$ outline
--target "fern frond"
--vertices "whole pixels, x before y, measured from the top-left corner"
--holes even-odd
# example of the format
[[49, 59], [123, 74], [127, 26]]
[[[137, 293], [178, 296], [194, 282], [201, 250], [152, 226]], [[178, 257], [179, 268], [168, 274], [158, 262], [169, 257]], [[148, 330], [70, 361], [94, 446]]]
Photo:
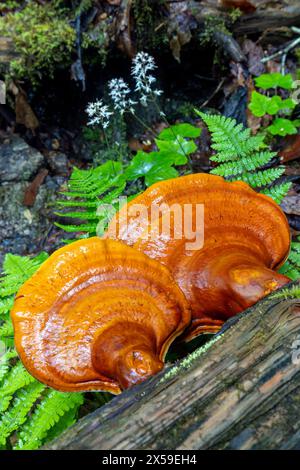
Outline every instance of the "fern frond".
[[47, 437], [41, 441], [43, 445], [45, 441], [50, 442], [57, 437], [68, 428], [77, 422], [78, 410], [79, 407], [75, 406], [74, 407], [65, 413], [51, 429], [47, 432], [46, 436]]
[[276, 292], [272, 294], [272, 298], [281, 299], [281, 298], [288, 299], [293, 299], [295, 298], [300, 299], [300, 286], [291, 286], [293, 287], [281, 289], [279, 292]]
[[23, 387], [24, 387], [35, 381], [35, 380], [26, 370], [23, 366], [21, 362], [18, 362], [9, 372], [6, 376], [0, 390], [0, 413], [4, 412], [8, 407], [15, 392]]
[[244, 181], [252, 187], [258, 189], [272, 198], [279, 204], [290, 188], [290, 183], [274, 184], [284, 174], [284, 167], [270, 168], [266, 169], [264, 168], [277, 154], [273, 152], [260, 150], [264, 144], [264, 135], [251, 136], [251, 129], [245, 129], [233, 119], [218, 115], [207, 115], [201, 112], [197, 112], [202, 118], [211, 133], [212, 143], [212, 148], [218, 152], [210, 157], [212, 161], [220, 164], [211, 170], [212, 174], [218, 175], [231, 180], [237, 180]]
[[285, 183], [276, 185], [266, 189], [261, 190], [261, 194], [262, 193], [270, 197], [276, 202], [279, 204], [282, 200], [287, 194], [291, 186], [291, 182], [287, 182]]
[[[24, 440], [25, 446], [37, 448], [41, 442], [40, 435], [47, 439], [47, 430], [54, 426], [57, 434], [75, 420], [78, 407], [83, 402], [83, 394], [63, 394], [47, 389], [45, 399], [43, 393], [46, 387], [33, 378], [26, 370], [17, 358], [17, 352], [13, 349], [8, 349], [0, 359], [0, 411], [2, 415], [0, 419], [0, 448], [10, 448], [12, 434], [16, 431], [24, 430], [25, 435]], [[14, 296], [21, 286], [39, 267], [48, 255], [43, 253], [34, 258], [25, 257], [14, 255], [6, 255], [4, 266], [4, 274], [0, 281], [0, 307], [2, 323], [0, 327], [0, 339], [3, 346], [13, 347], [13, 340], [7, 338], [13, 336], [13, 330], [9, 312], [12, 306]], [[34, 439], [38, 437], [34, 442], [29, 439]], [[42, 424], [39, 420], [45, 420]], [[33, 428], [35, 433], [31, 435]], [[39, 405], [35, 406], [38, 400]], [[28, 435], [25, 433], [28, 428]]]
[[97, 216], [97, 208], [103, 204], [112, 203], [123, 191], [126, 185], [125, 177], [122, 173], [122, 165], [118, 162], [109, 161], [99, 167], [88, 170], [81, 170], [75, 167], [68, 184], [68, 190], [61, 193], [67, 200], [62, 199], [57, 202], [57, 206], [61, 208], [76, 208], [84, 210], [72, 210], [68, 212], [57, 211], [55, 214], [61, 217], [74, 219], [78, 221], [78, 224], [70, 224], [58, 223], [54, 224], [68, 233], [77, 233], [84, 232], [92, 236], [96, 234], [97, 226], [101, 216]]
[[54, 212], [55, 215], [62, 217], [72, 218], [84, 220], [97, 220], [98, 218], [96, 214], [97, 213], [82, 211], [74, 212], [76, 211], [72, 212]]
[[0, 339], [11, 337], [13, 337], [14, 334], [12, 322], [8, 312], [7, 316], [4, 321], [0, 326]]
[[275, 168], [272, 168], [254, 173], [249, 173], [251, 172], [244, 173], [237, 178], [233, 178], [233, 180], [241, 180], [245, 182], [254, 188], [267, 186], [273, 183], [279, 178], [280, 178], [286, 169], [283, 167], [279, 167]]
[[10, 368], [10, 362], [13, 358], [17, 357], [17, 352], [14, 350], [7, 350], [2, 356], [0, 360], [0, 383], [2, 382], [8, 372]]
[[8, 297], [4, 298], [0, 298], [0, 315], [3, 315], [9, 313], [13, 305], [13, 298], [11, 297]]
[[66, 207], [78, 207], [87, 208], [96, 209], [99, 204], [99, 201], [97, 200], [88, 201], [74, 200], [57, 200], [56, 203], [57, 206]]
[[63, 393], [52, 390], [48, 390], [42, 401], [36, 408], [29, 421], [20, 429], [18, 441], [14, 449], [20, 449], [27, 450], [36, 449], [40, 446], [50, 430], [53, 427], [62, 419], [63, 419], [67, 412], [78, 408], [83, 402], [83, 395], [80, 393]]
[[67, 232], [70, 233], [75, 233], [86, 232], [90, 234], [91, 235], [96, 233], [96, 228], [97, 224], [86, 224], [72, 225], [55, 222], [55, 226], [62, 229]]
[[0, 420], [0, 445], [5, 445], [8, 437], [16, 430], [28, 419], [28, 415], [31, 409], [36, 401], [40, 396], [42, 392], [45, 388], [45, 386], [37, 381], [36, 381], [23, 388], [18, 392], [12, 402], [11, 406], [2, 416]]
[[30, 277], [31, 277], [41, 264], [48, 256], [47, 253], [42, 252], [37, 257], [33, 258], [15, 255], [11, 254], [7, 254], [4, 260], [3, 267], [4, 275], [0, 280], [0, 297], [7, 297], [11, 295], [16, 293], [25, 281]]
[[296, 241], [291, 243], [291, 251], [287, 260], [284, 265], [280, 268], [279, 272], [285, 275], [291, 279], [291, 280], [295, 280], [300, 279], [300, 241]]
[[250, 129], [243, 128], [242, 124], [237, 124], [236, 120], [220, 115], [208, 115], [201, 112], [197, 112], [201, 117], [207, 126], [212, 135], [212, 148], [218, 152], [214, 157], [214, 160], [221, 163], [229, 160], [234, 161], [249, 155], [260, 148], [263, 142], [263, 136], [250, 136]]

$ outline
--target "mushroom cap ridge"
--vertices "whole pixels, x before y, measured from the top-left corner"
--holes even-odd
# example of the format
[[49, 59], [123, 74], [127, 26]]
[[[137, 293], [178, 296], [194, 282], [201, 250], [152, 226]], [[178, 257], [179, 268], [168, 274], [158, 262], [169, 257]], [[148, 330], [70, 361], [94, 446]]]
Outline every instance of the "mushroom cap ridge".
[[39, 269], [19, 290], [11, 313], [14, 327], [16, 348], [25, 367], [36, 379], [60, 391], [103, 390], [117, 394], [124, 388], [138, 382], [160, 369], [169, 345], [190, 324], [190, 311], [187, 301], [166, 267], [120, 242], [95, 237], [77, 241], [54, 252]]

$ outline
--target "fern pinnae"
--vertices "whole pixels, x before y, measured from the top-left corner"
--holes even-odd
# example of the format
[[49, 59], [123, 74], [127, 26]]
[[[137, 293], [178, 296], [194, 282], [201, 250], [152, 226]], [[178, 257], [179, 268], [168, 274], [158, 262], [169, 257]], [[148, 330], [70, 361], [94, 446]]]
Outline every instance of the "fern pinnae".
[[0, 339], [5, 338], [12, 337], [13, 339], [14, 332], [12, 322], [8, 313], [6, 318], [5, 318], [3, 323], [0, 326]]
[[25, 281], [37, 270], [40, 265], [48, 256], [45, 252], [41, 252], [37, 257], [33, 258], [28, 257], [24, 257], [17, 255], [7, 254], [5, 258], [3, 266], [4, 270], [4, 275], [0, 280], [0, 297], [7, 297], [12, 295], [16, 293]]
[[15, 397], [12, 402], [9, 408], [2, 416], [0, 420], [0, 445], [5, 445], [7, 438], [16, 430], [28, 419], [31, 419], [28, 416], [30, 411], [37, 400], [41, 395], [42, 392], [45, 388], [45, 386], [37, 381], [35, 381], [28, 385], [17, 392]]
[[18, 362], [9, 372], [6, 376], [0, 389], [0, 413], [4, 412], [8, 407], [10, 403], [15, 392], [24, 387], [35, 381], [35, 380], [26, 370], [23, 366], [21, 362]]
[[272, 294], [272, 298], [281, 299], [300, 299], [300, 286], [298, 285], [282, 289], [278, 292], [276, 292]]
[[205, 123], [212, 134], [212, 148], [217, 151], [217, 155], [215, 155], [215, 161], [222, 162], [228, 159], [235, 160], [248, 155], [262, 146], [263, 136], [250, 136], [250, 129], [244, 128], [241, 124], [237, 124], [235, 119], [226, 117], [221, 115], [209, 115], [197, 111]]
[[240, 179], [250, 185], [251, 187], [256, 188], [266, 186], [270, 184], [275, 180], [281, 177], [285, 170], [284, 167], [279, 167], [277, 168], [272, 168], [254, 173], [247, 172], [242, 174], [239, 178], [232, 178], [232, 180], [236, 180]]
[[54, 212], [55, 215], [58, 216], [62, 217], [79, 219], [84, 220], [97, 220], [98, 216], [97, 218], [96, 212], [78, 211], [74, 211], [70, 212]]
[[61, 417], [60, 418], [56, 424], [50, 428], [46, 435], [46, 437], [42, 440], [42, 444], [46, 442], [50, 442], [57, 437], [65, 430], [71, 426], [76, 423], [77, 419], [78, 411], [78, 407], [74, 407], [68, 411]]
[[36, 408], [29, 421], [22, 426], [19, 433], [19, 439], [14, 449], [21, 449], [26, 450], [37, 449], [43, 442], [51, 428], [55, 426], [65, 415], [70, 410], [75, 408], [77, 409], [83, 402], [83, 395], [80, 393], [64, 393], [53, 390], [47, 390], [46, 394], [42, 401]]
[[286, 195], [291, 187], [291, 182], [285, 182], [287, 183], [278, 184], [268, 188], [261, 190], [260, 192], [270, 197], [276, 202], [279, 204], [283, 199]]
[[[0, 384], [5, 379], [8, 372], [10, 368], [10, 363], [11, 359], [13, 359], [17, 357], [17, 352], [13, 349], [9, 350], [7, 350], [2, 356], [0, 360]], [[1, 392], [1, 388], [0, 390]]]
[[3, 297], [5, 298], [0, 298], [0, 315], [2, 316], [10, 312], [11, 309], [13, 305], [13, 298], [11, 297]]
[[298, 237], [298, 241], [292, 242], [291, 247], [291, 251], [287, 260], [284, 264], [280, 269], [279, 272], [285, 275], [291, 279], [292, 280], [298, 280], [300, 277], [300, 237]]
[[97, 207], [99, 203], [97, 200], [88, 201], [74, 200], [57, 200], [56, 203], [57, 206], [66, 207], [78, 207], [94, 209], [97, 208]]
[[98, 224], [80, 224], [76, 225], [64, 224], [57, 222], [55, 222], [55, 226], [64, 230], [65, 231], [69, 233], [75, 233], [86, 232], [90, 234], [95, 234], [96, 232], [96, 225]]
[[261, 192], [270, 196], [279, 204], [290, 188], [290, 183], [286, 182], [279, 184], [273, 184], [282, 176], [284, 171], [282, 167], [276, 168], [265, 168], [277, 154], [268, 150], [261, 150], [263, 145], [264, 139], [263, 135], [252, 136], [250, 129], [245, 129], [233, 119], [218, 115], [208, 115], [198, 112], [206, 124], [211, 133], [212, 143], [212, 148], [218, 152], [214, 155], [212, 155], [211, 160], [220, 164], [211, 170], [212, 174], [218, 175], [230, 180], [240, 180], [247, 183]]

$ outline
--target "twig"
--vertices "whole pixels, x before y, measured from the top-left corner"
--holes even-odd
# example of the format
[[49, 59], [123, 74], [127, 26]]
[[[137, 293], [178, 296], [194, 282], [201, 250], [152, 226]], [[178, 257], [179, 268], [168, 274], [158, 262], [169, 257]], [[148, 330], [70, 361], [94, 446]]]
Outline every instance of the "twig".
[[264, 63], [268, 61], [277, 57], [284, 56], [286, 57], [288, 53], [289, 52], [293, 49], [299, 44], [300, 44], [300, 37], [297, 38], [291, 42], [289, 42], [287, 46], [273, 54], [262, 59], [261, 60], [262, 63]]
[[225, 78], [222, 78], [221, 82], [219, 83], [217, 87], [207, 100], [203, 103], [202, 102], [201, 107], [205, 107], [220, 90], [222, 87], [225, 81]]

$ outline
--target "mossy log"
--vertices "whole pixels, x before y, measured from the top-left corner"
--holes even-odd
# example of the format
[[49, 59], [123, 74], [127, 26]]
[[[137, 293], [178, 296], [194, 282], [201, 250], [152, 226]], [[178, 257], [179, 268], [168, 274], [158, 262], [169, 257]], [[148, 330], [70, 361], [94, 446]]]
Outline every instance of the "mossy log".
[[[133, 9], [133, 2], [129, 0], [122, 0], [118, 9], [116, 27], [112, 23], [114, 29], [109, 35], [130, 57], [136, 53], [136, 45], [133, 38], [138, 34], [149, 36], [149, 20], [148, 15], [153, 19], [152, 30], [150, 35], [153, 39], [153, 48], [157, 47], [155, 40], [163, 30], [162, 37], [166, 36], [175, 59], [180, 60], [180, 51], [183, 46], [188, 44], [193, 37], [200, 42], [212, 40], [237, 62], [243, 61], [244, 57], [235, 40], [245, 35], [256, 36], [263, 33], [264, 38], [268, 33], [274, 33], [278, 36], [282, 35], [282, 42], [287, 40], [288, 27], [300, 25], [300, 5], [299, 0], [277, 0], [273, 3], [266, 0], [253, 0], [249, 1], [237, 0], [204, 0], [198, 1], [192, 0], [176, 1], [161, 3], [163, 10], [158, 9], [158, 1], [138, 0], [139, 12]], [[146, 8], [147, 15], [144, 11], [144, 7]], [[139, 42], [143, 42], [141, 37]]]
[[82, 419], [55, 441], [46, 447], [52, 449], [190, 449], [294, 449], [300, 447], [300, 299], [277, 300], [270, 296], [227, 323], [219, 335], [175, 365], [167, 367], [156, 377], [116, 397], [107, 405]]

